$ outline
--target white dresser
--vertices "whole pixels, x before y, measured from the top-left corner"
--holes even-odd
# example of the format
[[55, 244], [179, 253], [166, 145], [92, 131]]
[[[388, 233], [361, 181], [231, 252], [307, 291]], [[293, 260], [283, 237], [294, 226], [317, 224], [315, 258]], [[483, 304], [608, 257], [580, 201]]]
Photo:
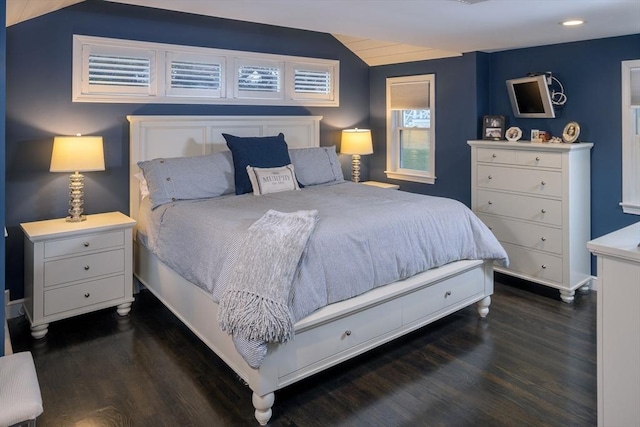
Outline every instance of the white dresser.
[[122, 316], [128, 314], [133, 300], [132, 291], [132, 231], [135, 221], [122, 213], [113, 212], [88, 216], [85, 222], [67, 222], [64, 218], [20, 224], [25, 235], [25, 311], [30, 322], [32, 336], [37, 339], [45, 337], [50, 322], [108, 307], [117, 306], [117, 312]]
[[591, 143], [570, 144], [490, 141], [468, 141], [472, 151], [472, 209], [493, 232], [508, 253], [510, 264], [508, 268], [494, 267], [497, 271], [559, 289], [563, 301], [572, 302], [577, 288], [588, 289], [592, 280], [590, 258], [586, 245], [590, 237], [590, 153]]
[[640, 246], [640, 222], [593, 240], [586, 245], [597, 258], [598, 295], [597, 302], [597, 360], [598, 396], [598, 426], [604, 427], [613, 426], [640, 427]]

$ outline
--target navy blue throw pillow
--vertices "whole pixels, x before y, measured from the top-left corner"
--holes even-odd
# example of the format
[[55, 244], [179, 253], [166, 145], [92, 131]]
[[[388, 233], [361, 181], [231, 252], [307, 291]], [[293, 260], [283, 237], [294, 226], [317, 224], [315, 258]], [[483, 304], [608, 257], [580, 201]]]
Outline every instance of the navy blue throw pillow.
[[248, 193], [253, 191], [252, 186], [246, 168], [248, 166], [263, 168], [279, 167], [291, 164], [288, 148], [282, 133], [280, 133], [276, 136], [258, 137], [239, 137], [232, 135], [222, 133], [233, 156], [235, 185], [235, 191], [237, 195]]

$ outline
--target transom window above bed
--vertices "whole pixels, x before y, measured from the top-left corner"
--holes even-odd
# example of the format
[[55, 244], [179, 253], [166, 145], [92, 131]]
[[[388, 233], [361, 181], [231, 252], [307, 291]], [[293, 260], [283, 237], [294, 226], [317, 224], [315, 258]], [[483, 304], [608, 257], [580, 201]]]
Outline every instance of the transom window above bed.
[[434, 184], [435, 180], [435, 122], [434, 118], [435, 104], [434, 88], [435, 84], [435, 74], [387, 78], [386, 89], [387, 133], [387, 168], [385, 172], [388, 178]]
[[73, 73], [72, 98], [74, 102], [131, 103], [179, 103], [271, 105], [339, 106], [339, 61], [333, 60], [247, 52], [116, 39], [89, 36], [73, 35]]

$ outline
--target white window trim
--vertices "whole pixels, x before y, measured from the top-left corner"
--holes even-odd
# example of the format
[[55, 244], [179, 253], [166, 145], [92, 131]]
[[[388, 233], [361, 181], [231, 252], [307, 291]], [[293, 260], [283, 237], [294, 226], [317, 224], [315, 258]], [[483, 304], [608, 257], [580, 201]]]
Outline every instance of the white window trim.
[[[435, 170], [435, 149], [436, 145], [435, 132], [435, 74], [428, 74], [411, 76], [386, 78], [386, 107], [387, 139], [387, 158], [385, 174], [390, 179], [409, 181], [430, 184], [434, 184], [436, 179]], [[431, 141], [430, 154], [430, 172], [423, 172], [400, 168], [400, 156], [399, 135], [393, 132], [393, 113], [391, 109], [391, 85], [395, 83], [411, 83], [413, 82], [418, 83], [429, 82], [429, 98]]]
[[[323, 107], [339, 107], [339, 60], [334, 60], [248, 52], [117, 39], [80, 35], [73, 35], [72, 94], [72, 102], [121, 103], [194, 104], [256, 105], [314, 106]], [[83, 75], [85, 64], [83, 60], [83, 52], [92, 50], [118, 53], [134, 50], [153, 57], [150, 88], [144, 93], [121, 93], [116, 90], [111, 93], [92, 93], [88, 85], [83, 86]], [[203, 91], [175, 90], [167, 87], [170, 83], [170, 72], [169, 57], [204, 57], [212, 61], [220, 60], [222, 67], [222, 84], [220, 93], [207, 93]], [[276, 97], [252, 96], [237, 92], [237, 73], [236, 63], [252, 63], [256, 65], [266, 62], [279, 64], [281, 75], [281, 93]], [[294, 92], [293, 77], [288, 75], [293, 71], [295, 64], [308, 64], [314, 68], [331, 70], [332, 90], [330, 96], [309, 96]]]
[[622, 193], [623, 199], [621, 205], [624, 213], [631, 214], [640, 215], [640, 166], [640, 135], [632, 124], [631, 113], [633, 109], [640, 109], [640, 105], [632, 105], [631, 96], [631, 69], [640, 68], [640, 60], [632, 60], [630, 61], [622, 61], [622, 177]]

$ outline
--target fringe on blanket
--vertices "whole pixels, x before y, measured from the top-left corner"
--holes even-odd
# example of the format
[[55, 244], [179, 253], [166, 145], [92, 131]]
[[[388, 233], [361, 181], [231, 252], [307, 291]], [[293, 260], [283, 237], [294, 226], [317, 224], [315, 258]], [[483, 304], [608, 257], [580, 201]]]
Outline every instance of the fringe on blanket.
[[248, 228], [240, 244], [238, 257], [235, 263], [220, 301], [218, 316], [219, 325], [223, 331], [248, 340], [260, 340], [268, 342], [286, 342], [294, 337], [293, 318], [289, 306], [290, 295], [293, 279], [301, 261], [302, 256], [317, 221], [317, 211], [299, 211], [291, 213], [283, 213], [270, 209], [266, 214]]

